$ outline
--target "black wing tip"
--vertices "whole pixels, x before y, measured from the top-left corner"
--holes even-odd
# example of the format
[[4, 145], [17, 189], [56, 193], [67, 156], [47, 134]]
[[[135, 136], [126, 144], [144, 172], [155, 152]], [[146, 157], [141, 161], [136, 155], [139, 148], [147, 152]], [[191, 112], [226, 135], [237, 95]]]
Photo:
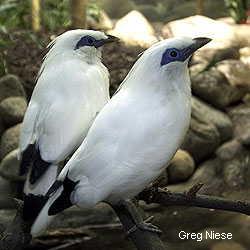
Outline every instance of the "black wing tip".
[[42, 208], [45, 204], [47, 200], [47, 197], [42, 195], [27, 194], [29, 195], [24, 195], [24, 199], [23, 214], [22, 218], [23, 216], [24, 221], [29, 221], [33, 222], [35, 220]]
[[73, 206], [73, 203], [71, 202], [69, 196], [67, 199], [63, 199], [66, 197], [59, 197], [50, 207], [48, 211], [48, 215], [51, 216], [53, 216], [59, 213], [72, 206]]
[[34, 144], [29, 144], [22, 154], [22, 159], [20, 165], [19, 175], [22, 176], [26, 174], [27, 174], [29, 168], [31, 167], [31, 173], [29, 177], [29, 182], [31, 185], [35, 184], [38, 179], [45, 173], [47, 169], [51, 164], [51, 163], [46, 161], [42, 159], [40, 152], [39, 147]]
[[29, 181], [31, 185], [35, 184], [38, 179], [46, 172], [48, 168], [51, 164], [52, 163], [43, 160], [40, 153], [39, 148], [37, 148], [36, 151], [35, 156], [34, 154], [33, 165], [31, 171], [30, 178], [29, 176]]
[[26, 175], [31, 164], [35, 150], [35, 145], [33, 144], [29, 144], [26, 149], [22, 152], [22, 157], [19, 170], [19, 175], [21, 176]]
[[[59, 185], [63, 185], [63, 190], [59, 197], [53, 202], [48, 211], [48, 215], [51, 216], [56, 215], [56, 214], [61, 212], [67, 208], [73, 206], [73, 203], [72, 203], [70, 198], [71, 194], [75, 187], [79, 182], [79, 181], [74, 182], [67, 177], [66, 177], [64, 181], [63, 182], [59, 181], [56, 181], [51, 188], [51, 193], [55, 191], [55, 186], [57, 190], [58, 186]], [[49, 193], [50, 189], [48, 192]], [[54, 189], [53, 187], [54, 185]]]

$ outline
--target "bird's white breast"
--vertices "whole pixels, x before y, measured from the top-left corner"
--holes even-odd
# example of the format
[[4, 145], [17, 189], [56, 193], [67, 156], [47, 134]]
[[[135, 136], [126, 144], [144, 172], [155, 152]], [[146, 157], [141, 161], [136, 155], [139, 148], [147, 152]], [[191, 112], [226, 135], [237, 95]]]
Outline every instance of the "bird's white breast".
[[[142, 92], [124, 88], [116, 94], [97, 117], [87, 136], [84, 143], [78, 150], [78, 152], [69, 164], [75, 169], [70, 172], [70, 178], [77, 180], [80, 176], [84, 176], [84, 185], [93, 187], [92, 192], [95, 195], [97, 201], [106, 200], [113, 202], [132, 197], [138, 193], [161, 173], [163, 166], [167, 164], [174, 154], [180, 145], [188, 128], [190, 119], [190, 94], [172, 89], [172, 93], [146, 91]], [[81, 193], [79, 192], [78, 198], [81, 199]], [[84, 204], [85, 200], [80, 203]]]

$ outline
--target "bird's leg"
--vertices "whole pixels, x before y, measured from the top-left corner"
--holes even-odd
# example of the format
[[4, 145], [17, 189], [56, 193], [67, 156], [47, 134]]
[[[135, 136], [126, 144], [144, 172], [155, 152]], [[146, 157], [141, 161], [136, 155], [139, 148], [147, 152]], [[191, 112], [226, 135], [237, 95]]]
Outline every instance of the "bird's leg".
[[151, 216], [145, 220], [142, 217], [139, 212], [137, 207], [133, 201], [129, 200], [124, 200], [120, 202], [118, 206], [125, 208], [127, 212], [128, 212], [134, 223], [134, 226], [127, 230], [127, 233], [130, 234], [138, 229], [155, 233], [161, 234], [161, 230], [156, 226], [150, 223], [150, 222], [153, 218], [153, 216]]

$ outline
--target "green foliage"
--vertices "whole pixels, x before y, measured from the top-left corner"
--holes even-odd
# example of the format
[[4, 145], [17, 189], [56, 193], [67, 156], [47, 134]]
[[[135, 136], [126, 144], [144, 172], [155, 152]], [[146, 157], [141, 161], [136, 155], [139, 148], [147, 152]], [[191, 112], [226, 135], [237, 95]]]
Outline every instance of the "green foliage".
[[0, 76], [4, 76], [3, 75], [8, 73], [7, 64], [5, 58], [6, 54], [6, 50], [8, 46], [12, 43], [12, 39], [11, 36], [4, 26], [0, 26]]
[[87, 17], [91, 17], [95, 19], [97, 21], [99, 21], [100, 15], [100, 10], [101, 10], [99, 5], [97, 4], [96, 0], [92, 0], [91, 2], [90, 0], [88, 5], [87, 12]]
[[228, 9], [231, 16], [235, 21], [237, 23], [244, 23], [246, 21], [247, 17], [247, 1], [245, 0], [225, 0], [225, 3]]
[[[31, 0], [0, 0], [0, 27], [5, 27], [10, 30], [15, 29], [30, 29], [31, 21]], [[41, 12], [42, 28], [46, 30], [53, 31], [60, 29], [64, 29], [70, 26], [70, 0], [42, 0], [41, 3]], [[98, 20], [100, 13], [100, 8], [96, 0], [90, 0], [87, 11], [87, 16], [90, 16]]]
[[29, 24], [28, 20], [29, 18], [29, 1], [27, 0], [22, 1], [18, 0], [0, 0], [0, 26], [4, 26], [10, 28], [20, 28], [20, 27], [24, 28], [28, 28]]
[[54, 31], [63, 27], [68, 27], [70, 24], [70, 11], [69, 0], [47, 0], [43, 2], [43, 7], [42, 5], [43, 11], [42, 10], [43, 27], [47, 30], [49, 30]]

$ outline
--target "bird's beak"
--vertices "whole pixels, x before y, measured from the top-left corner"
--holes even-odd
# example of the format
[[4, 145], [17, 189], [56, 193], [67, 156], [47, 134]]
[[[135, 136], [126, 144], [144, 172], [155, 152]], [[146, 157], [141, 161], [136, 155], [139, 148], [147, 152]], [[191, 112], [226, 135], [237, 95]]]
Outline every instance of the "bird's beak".
[[111, 35], [106, 35], [107, 37], [106, 39], [102, 39], [97, 41], [95, 45], [96, 48], [98, 48], [108, 43], [117, 42], [119, 41], [119, 38], [116, 37]]
[[193, 39], [194, 43], [191, 47], [192, 47], [193, 51], [193, 52], [197, 50], [205, 45], [211, 41], [212, 39], [204, 37], [198, 37]]
[[208, 43], [212, 40], [212, 39], [204, 37], [200, 37], [192, 39], [193, 41], [193, 43], [188, 47], [183, 50], [184, 60], [185, 60], [191, 56], [194, 52]]
[[111, 35], [107, 35], [108, 38], [104, 40], [103, 41], [104, 44], [108, 43], [117, 42], [120, 40], [119, 38]]
[[212, 39], [204, 37], [198, 37], [193, 39], [191, 40], [193, 40], [193, 44], [192, 45], [188, 47], [188, 52], [189, 50], [190, 55], [194, 53], [194, 52], [208, 43], [212, 40]]

